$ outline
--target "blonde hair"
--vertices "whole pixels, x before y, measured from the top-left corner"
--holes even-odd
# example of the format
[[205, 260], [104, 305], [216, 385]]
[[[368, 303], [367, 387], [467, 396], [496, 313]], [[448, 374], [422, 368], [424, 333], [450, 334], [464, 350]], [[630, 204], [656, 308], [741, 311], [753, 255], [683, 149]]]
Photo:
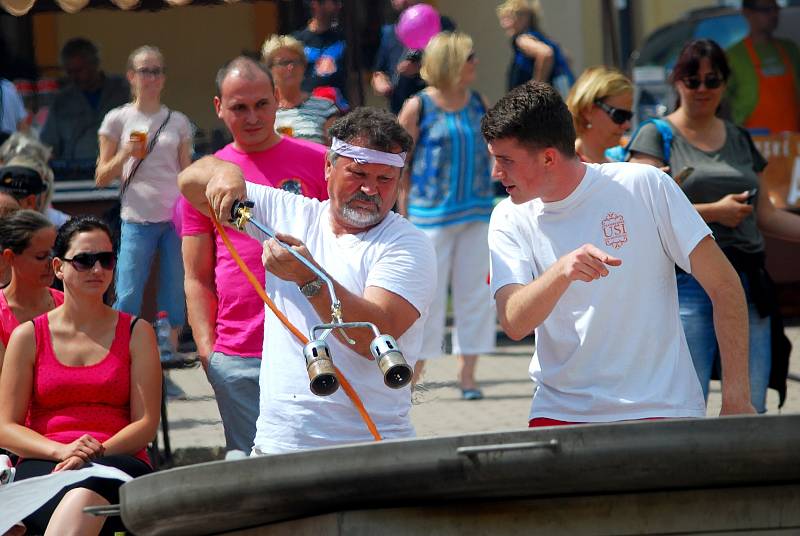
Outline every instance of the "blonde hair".
[[127, 70], [134, 71], [134, 61], [136, 57], [140, 55], [145, 53], [152, 54], [158, 57], [161, 64], [162, 68], [164, 67], [164, 57], [160, 49], [154, 46], [148, 45], [143, 45], [133, 50], [129, 56], [127, 62]]
[[528, 17], [528, 25], [533, 29], [538, 31], [540, 21], [542, 17], [542, 9], [540, 0], [506, 0], [496, 8], [498, 18], [507, 17]]
[[272, 61], [274, 56], [279, 50], [284, 49], [290, 50], [299, 56], [304, 66], [307, 64], [307, 58], [305, 53], [303, 44], [295, 38], [289, 35], [273, 35], [265, 41], [261, 49], [262, 61], [267, 67], [271, 68]]
[[567, 96], [566, 103], [573, 117], [573, 122], [578, 135], [586, 129], [586, 121], [582, 114], [590, 109], [596, 101], [633, 91], [633, 83], [619, 71], [602, 66], [597, 66], [586, 69], [575, 82]]
[[[151, 45], [143, 45], [133, 50], [130, 54], [127, 61], [127, 71], [135, 71], [134, 61], [139, 55], [146, 54], [150, 54], [155, 55], [158, 59], [162, 69], [166, 68], [165, 67], [164, 57], [159, 48]], [[137, 96], [132, 85], [131, 86], [131, 97], [135, 102]]]
[[429, 85], [438, 89], [449, 89], [458, 83], [462, 69], [473, 49], [473, 41], [468, 35], [460, 32], [453, 32], [445, 31], [434, 36], [427, 45], [424, 51], [420, 73], [423, 80]]

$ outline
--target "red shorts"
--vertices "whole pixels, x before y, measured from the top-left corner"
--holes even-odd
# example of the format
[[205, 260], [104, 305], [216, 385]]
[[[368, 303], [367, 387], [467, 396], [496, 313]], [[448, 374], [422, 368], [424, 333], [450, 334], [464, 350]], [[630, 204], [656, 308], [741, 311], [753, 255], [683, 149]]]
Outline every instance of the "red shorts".
[[[529, 421], [529, 428], [559, 426], [581, 424], [600, 424], [598, 423], [574, 422], [563, 421], [547, 418], [540, 417], [538, 418], [534, 418]], [[636, 419], [637, 420], [647, 421], [648, 420], [661, 420], [665, 418], [659, 417], [652, 418]]]
[[587, 423], [570, 422], [558, 420], [547, 418], [540, 417], [538, 418], [534, 418], [529, 421], [529, 427], [532, 428], [541, 427], [560, 426], [578, 424], [585, 424]]

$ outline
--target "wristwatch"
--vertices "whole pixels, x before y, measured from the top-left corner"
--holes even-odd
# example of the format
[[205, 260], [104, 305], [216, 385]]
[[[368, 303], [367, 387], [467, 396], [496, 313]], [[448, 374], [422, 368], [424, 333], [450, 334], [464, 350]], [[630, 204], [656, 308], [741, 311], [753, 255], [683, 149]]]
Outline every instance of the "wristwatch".
[[320, 291], [323, 285], [323, 281], [318, 277], [316, 278], [300, 286], [299, 286], [301, 293], [305, 296], [309, 298], [316, 296]]

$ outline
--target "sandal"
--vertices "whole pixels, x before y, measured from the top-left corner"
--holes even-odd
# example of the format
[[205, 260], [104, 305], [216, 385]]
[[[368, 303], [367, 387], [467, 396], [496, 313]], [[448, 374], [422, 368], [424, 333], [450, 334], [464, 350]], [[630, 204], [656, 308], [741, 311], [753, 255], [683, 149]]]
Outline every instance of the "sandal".
[[470, 389], [462, 389], [462, 400], [480, 400], [484, 398], [484, 396], [481, 390], [477, 388]]

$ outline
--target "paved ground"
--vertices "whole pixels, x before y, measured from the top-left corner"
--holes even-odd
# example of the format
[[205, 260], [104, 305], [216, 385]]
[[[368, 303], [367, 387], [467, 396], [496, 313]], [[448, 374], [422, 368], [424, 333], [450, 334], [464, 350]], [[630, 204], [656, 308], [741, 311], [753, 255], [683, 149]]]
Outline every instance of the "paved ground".
[[[527, 370], [533, 348], [530, 344], [514, 343], [503, 339], [496, 353], [481, 357], [478, 370], [478, 378], [485, 395], [482, 401], [463, 401], [454, 379], [456, 374], [456, 358], [447, 357], [429, 362], [420, 389], [415, 393], [412, 420], [419, 436], [434, 436], [517, 429], [526, 426], [533, 386], [528, 378]], [[186, 400], [169, 399], [168, 407], [172, 448], [178, 450], [179, 457], [183, 462], [203, 459], [211, 455], [219, 455], [224, 444], [224, 436], [213, 393], [201, 368], [170, 372], [170, 377], [186, 392]], [[800, 378], [800, 322], [786, 330], [794, 346], [790, 371]], [[790, 381], [787, 401], [782, 413], [800, 413], [800, 381]], [[717, 415], [720, 405], [719, 382], [714, 382], [709, 402], [709, 415]], [[777, 413], [778, 396], [771, 390], [768, 397], [768, 411], [773, 414]]]

